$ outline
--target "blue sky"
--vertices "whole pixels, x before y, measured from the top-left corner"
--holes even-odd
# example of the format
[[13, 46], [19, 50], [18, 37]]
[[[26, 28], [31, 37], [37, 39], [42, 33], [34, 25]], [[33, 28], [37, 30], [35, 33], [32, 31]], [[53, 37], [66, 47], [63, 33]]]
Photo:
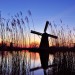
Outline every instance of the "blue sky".
[[57, 25], [58, 24], [59, 24], [60, 19], [62, 19], [63, 23], [67, 24], [72, 27], [75, 25], [75, 20], [74, 22], [75, 18], [75, 0], [0, 0], [0, 9], [2, 12], [2, 16], [7, 18], [10, 16], [8, 14], [10, 13], [12, 15], [16, 14], [17, 12], [22, 11], [24, 15], [27, 15], [27, 11], [30, 10], [32, 12], [32, 16], [34, 23], [36, 31], [37, 30], [40, 28], [41, 28], [41, 32], [42, 31], [46, 20], [53, 21], [55, 21]]

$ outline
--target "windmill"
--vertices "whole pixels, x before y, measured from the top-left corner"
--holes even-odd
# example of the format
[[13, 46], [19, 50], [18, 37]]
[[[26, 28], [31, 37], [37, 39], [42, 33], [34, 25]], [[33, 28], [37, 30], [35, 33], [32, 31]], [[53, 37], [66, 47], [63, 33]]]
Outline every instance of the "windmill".
[[[49, 52], [48, 51], [49, 49], [48, 50], [45, 50], [46, 48], [49, 48], [49, 41], [48, 41], [48, 37], [54, 38], [54, 39], [57, 39], [57, 36], [46, 33], [49, 24], [49, 21], [46, 21], [45, 28], [44, 28], [44, 33], [40, 33], [41, 32], [33, 31], [33, 30], [31, 30], [31, 33], [33, 33], [33, 34], [41, 35], [42, 37], [41, 37], [41, 42], [40, 42], [40, 45], [39, 48], [43, 48], [43, 49], [39, 50], [40, 60], [41, 61], [41, 67], [38, 68], [33, 68], [33, 69], [31, 69], [31, 71], [38, 69], [42, 67], [44, 69], [44, 73], [46, 75], [46, 72], [45, 72], [46, 70], [49, 66], [48, 66], [48, 60], [49, 60]], [[44, 49], [44, 50], [43, 50]]]

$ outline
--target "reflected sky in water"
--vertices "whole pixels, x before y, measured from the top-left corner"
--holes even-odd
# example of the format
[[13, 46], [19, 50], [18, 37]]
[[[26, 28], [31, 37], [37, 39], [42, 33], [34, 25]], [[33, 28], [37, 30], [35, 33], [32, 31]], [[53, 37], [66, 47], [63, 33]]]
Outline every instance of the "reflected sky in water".
[[[2, 52], [0, 50], [0, 74], [3, 75], [44, 75], [43, 70], [44, 69], [37, 70], [33, 72], [30, 72], [30, 69], [36, 67], [41, 66], [39, 56], [39, 55], [37, 52], [36, 54], [27, 52], [28, 51], [11, 51], [13, 52], [9, 51], [11, 52], [6, 51]], [[53, 64], [57, 64], [57, 66], [55, 67], [49, 68], [47, 73], [49, 74], [47, 75], [53, 75], [54, 72], [55, 74], [56, 75], [57, 75], [58, 71], [60, 74], [60, 72], [64, 73], [66, 69], [67, 73], [69, 71], [71, 74], [69, 75], [75, 75], [71, 73], [74, 73], [75, 71], [75, 53], [71, 52], [67, 52], [63, 53], [58, 52], [53, 55], [49, 55], [49, 60], [48, 64], [50, 65]], [[62, 75], [64, 75], [63, 73]]]
[[[0, 73], [3, 75], [19, 75], [17, 74], [22, 75], [34, 75], [32, 74], [37, 75], [45, 75], [43, 73], [43, 69], [37, 70], [33, 72], [30, 72], [30, 69], [36, 67], [41, 66], [39, 56], [39, 55], [37, 52], [36, 54], [27, 52], [28, 51], [11, 51], [13, 52], [3, 51], [5, 52], [0, 52]], [[49, 64], [52, 63], [53, 57], [51, 54], [49, 58], [50, 59]]]

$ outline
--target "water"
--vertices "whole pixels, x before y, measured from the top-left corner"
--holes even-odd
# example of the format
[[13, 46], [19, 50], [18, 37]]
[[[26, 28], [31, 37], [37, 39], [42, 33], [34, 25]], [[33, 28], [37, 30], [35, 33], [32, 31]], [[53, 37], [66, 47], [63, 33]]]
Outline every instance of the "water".
[[[27, 52], [23, 51], [13, 51], [11, 52], [7, 51], [3, 51], [5, 52], [0, 52], [0, 75], [31, 75], [29, 74], [33, 75], [34, 73], [34, 72], [30, 72], [30, 68], [37, 67], [38, 66], [42, 66], [40, 64], [39, 55], [37, 54], [30, 53], [26, 51]], [[35, 59], [35, 60], [34, 61], [34, 59]], [[33, 63], [34, 63], [34, 64], [33, 65]], [[37, 72], [35, 72], [35, 73], [36, 73]]]
[[54, 55], [54, 63], [58, 64], [57, 65], [56, 69], [55, 67], [53, 71], [55, 73], [57, 74], [55, 75], [75, 75], [75, 53], [73, 52], [66, 52], [64, 53], [60, 52], [62, 53], [58, 52]]
[[[30, 69], [34, 67], [41, 66], [39, 56], [39, 54], [35, 53], [37, 54], [30, 53], [26, 51], [9, 51], [11, 52], [7, 51], [1, 52], [0, 50], [0, 75], [44, 75], [43, 70], [44, 69], [37, 70], [33, 72], [30, 72]], [[61, 75], [60, 73], [61, 71], [62, 75], [68, 75], [67, 73], [71, 74], [70, 75], [74, 75], [75, 69], [75, 53], [71, 52], [67, 52], [63, 53], [57, 52], [56, 54], [52, 55], [49, 56], [49, 60], [48, 64], [50, 65], [51, 64], [57, 64], [57, 66], [50, 68], [47, 70], [47, 74], [50, 75]], [[65, 72], [66, 70], [66, 74]]]

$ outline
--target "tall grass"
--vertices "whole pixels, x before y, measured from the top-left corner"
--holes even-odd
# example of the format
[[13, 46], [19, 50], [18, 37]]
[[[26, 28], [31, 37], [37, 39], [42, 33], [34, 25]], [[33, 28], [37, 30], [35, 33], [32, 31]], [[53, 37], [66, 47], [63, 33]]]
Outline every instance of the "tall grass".
[[62, 20], [61, 20], [59, 25], [58, 25], [54, 23], [55, 22], [51, 23], [50, 29], [51, 28], [50, 34], [52, 34], [58, 36], [58, 39], [56, 39], [50, 38], [51, 41], [50, 42], [51, 45], [54, 46], [65, 46], [70, 47], [74, 46], [74, 41], [75, 43], [74, 39], [75, 35], [74, 31], [75, 33], [74, 27], [73, 29], [71, 28], [67, 25], [64, 26]]
[[[5, 19], [0, 16], [0, 34], [1, 40], [3, 43], [10, 44], [11, 41], [14, 45], [15, 46], [25, 47], [29, 47], [31, 43], [31, 39], [32, 39], [30, 32], [31, 29], [30, 22], [31, 24], [29, 16], [30, 18], [31, 16], [31, 19], [33, 26], [34, 31], [35, 29], [34, 24], [31, 11], [29, 9], [28, 11], [28, 15], [27, 15], [24, 17], [23, 13], [21, 11], [17, 13], [13, 16], [8, 19]], [[55, 22], [51, 22], [49, 30], [50, 30], [50, 34], [57, 35], [58, 37], [58, 39], [56, 40], [52, 38], [50, 38], [50, 45], [55, 46], [66, 46], [71, 47], [69, 46], [74, 46], [73, 42], [74, 43], [75, 34], [74, 31], [75, 33], [75, 28], [72, 28], [72, 29], [67, 25], [66, 24], [64, 28], [64, 24], [62, 20], [60, 18], [60, 23], [58, 26]], [[33, 38], [35, 43], [35, 36]]]

